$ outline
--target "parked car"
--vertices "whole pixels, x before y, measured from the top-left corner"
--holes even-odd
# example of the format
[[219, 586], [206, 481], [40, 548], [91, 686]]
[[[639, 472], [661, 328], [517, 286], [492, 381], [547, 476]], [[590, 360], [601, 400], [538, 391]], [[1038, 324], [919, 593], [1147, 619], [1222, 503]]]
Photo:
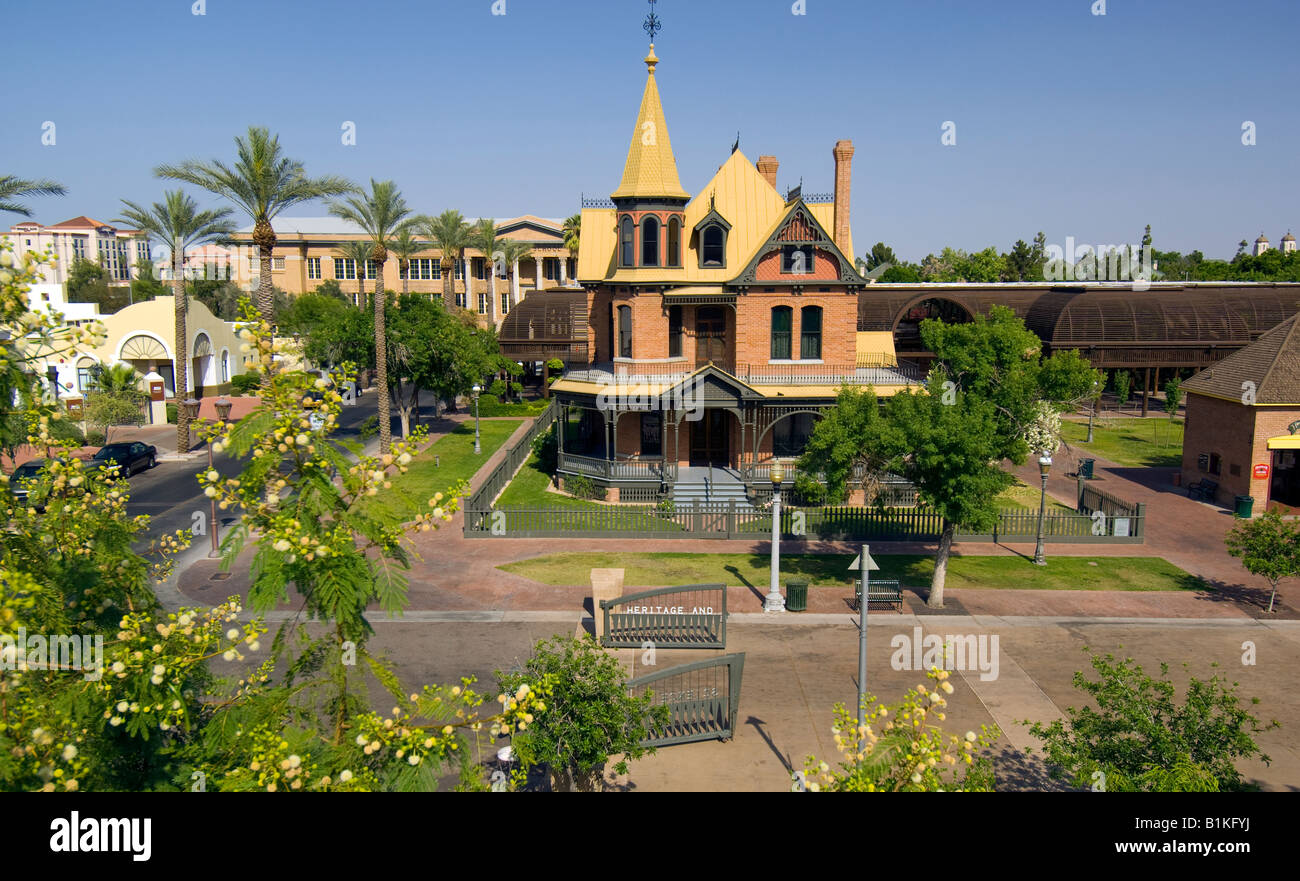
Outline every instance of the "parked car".
[[139, 471], [153, 468], [156, 464], [157, 454], [156, 447], [139, 442], [119, 442], [106, 445], [96, 452], [87, 465], [88, 469], [103, 469], [116, 476], [131, 476]]
[[17, 467], [9, 476], [9, 486], [16, 500], [20, 502], [25, 502], [29, 493], [28, 483], [35, 479], [49, 461], [42, 458], [28, 461]]

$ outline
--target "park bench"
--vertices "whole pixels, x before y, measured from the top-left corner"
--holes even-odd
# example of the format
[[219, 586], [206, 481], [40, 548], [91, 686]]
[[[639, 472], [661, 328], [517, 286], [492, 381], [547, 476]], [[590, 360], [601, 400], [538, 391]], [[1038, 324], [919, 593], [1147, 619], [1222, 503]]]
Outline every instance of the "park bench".
[[[869, 581], [869, 591], [868, 600], [869, 608], [873, 606], [888, 605], [894, 609], [901, 611], [902, 605], [902, 594], [900, 582], [896, 580], [873, 580]], [[854, 580], [854, 598], [852, 602], [852, 607], [855, 611], [861, 608], [861, 580]]]
[[1214, 502], [1216, 499], [1218, 488], [1217, 482], [1206, 479], [1203, 479], [1188, 486], [1188, 494], [1190, 498], [1205, 501]]

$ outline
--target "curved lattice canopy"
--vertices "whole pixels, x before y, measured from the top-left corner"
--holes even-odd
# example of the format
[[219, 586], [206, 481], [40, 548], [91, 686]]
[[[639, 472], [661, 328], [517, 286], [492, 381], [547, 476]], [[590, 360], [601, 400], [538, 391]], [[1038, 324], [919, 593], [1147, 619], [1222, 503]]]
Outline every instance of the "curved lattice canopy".
[[585, 362], [587, 353], [587, 293], [582, 290], [568, 291], [553, 290], [530, 293], [505, 317], [498, 332], [501, 354], [518, 361], [541, 361], [558, 358], [568, 363]]
[[192, 357], [197, 358], [213, 355], [212, 343], [206, 333], [200, 333], [195, 339], [193, 348]]

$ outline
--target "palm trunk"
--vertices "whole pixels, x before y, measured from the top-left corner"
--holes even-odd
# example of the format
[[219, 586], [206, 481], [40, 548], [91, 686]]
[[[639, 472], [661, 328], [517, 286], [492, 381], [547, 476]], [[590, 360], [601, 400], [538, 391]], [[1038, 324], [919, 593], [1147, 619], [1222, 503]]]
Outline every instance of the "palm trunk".
[[189, 428], [191, 423], [182, 403], [189, 395], [186, 394], [188, 383], [187, 310], [187, 299], [183, 274], [183, 248], [173, 243], [173, 285], [175, 328], [175, 341], [174, 380], [177, 403], [177, 452], [182, 455], [189, 452], [190, 447]]
[[449, 312], [454, 302], [454, 257], [453, 261], [446, 264], [443, 268], [442, 282], [444, 306]]
[[399, 262], [399, 273], [402, 274], [402, 290], [403, 296], [407, 296], [409, 293], [409, 261]]
[[945, 519], [943, 525], [935, 561], [931, 587], [927, 602], [927, 606], [931, 608], [944, 608], [944, 589], [946, 578], [946, 572], [955, 536], [955, 524], [950, 520]]
[[386, 331], [383, 286], [383, 267], [381, 263], [377, 268], [374, 302], [374, 319], [376, 340], [377, 394], [380, 447], [381, 453], [388, 453], [391, 448], [391, 416], [386, 343]]

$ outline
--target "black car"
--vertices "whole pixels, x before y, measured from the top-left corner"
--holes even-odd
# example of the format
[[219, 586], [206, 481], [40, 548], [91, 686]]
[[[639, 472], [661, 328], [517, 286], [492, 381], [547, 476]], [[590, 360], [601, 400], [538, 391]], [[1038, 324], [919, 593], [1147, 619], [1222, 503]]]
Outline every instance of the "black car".
[[96, 452], [87, 464], [87, 468], [100, 468], [116, 476], [131, 476], [139, 471], [153, 468], [156, 464], [157, 454], [156, 447], [139, 442], [120, 442], [106, 445]]
[[15, 469], [9, 476], [9, 486], [17, 501], [25, 503], [29, 492], [28, 484], [37, 477], [43, 468], [48, 464], [48, 460], [41, 458], [26, 462]]

